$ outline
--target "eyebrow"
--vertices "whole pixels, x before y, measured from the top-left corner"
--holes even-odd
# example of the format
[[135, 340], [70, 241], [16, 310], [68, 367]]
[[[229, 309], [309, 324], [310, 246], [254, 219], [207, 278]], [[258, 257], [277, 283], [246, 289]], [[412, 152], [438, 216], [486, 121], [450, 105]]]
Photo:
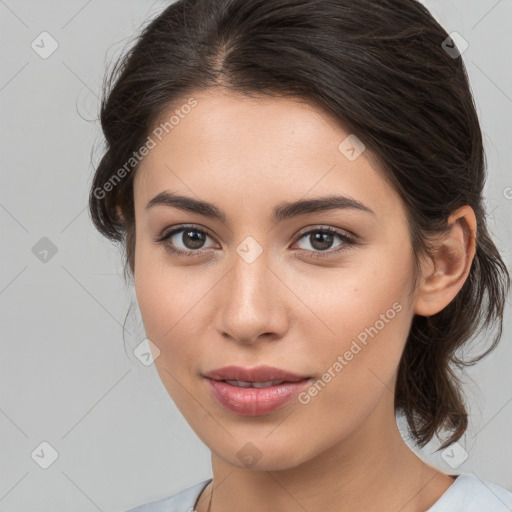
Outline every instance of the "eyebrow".
[[[330, 195], [328, 196], [292, 202], [284, 202], [277, 205], [274, 209], [272, 215], [273, 222], [280, 222], [301, 215], [337, 209], [353, 209], [375, 215], [374, 211], [362, 203], [350, 197], [341, 195]], [[191, 212], [210, 218], [226, 222], [226, 216], [224, 212], [211, 203], [185, 196], [178, 195], [167, 191], [163, 191], [150, 200], [146, 206], [146, 210], [158, 205], [162, 205], [172, 207]]]

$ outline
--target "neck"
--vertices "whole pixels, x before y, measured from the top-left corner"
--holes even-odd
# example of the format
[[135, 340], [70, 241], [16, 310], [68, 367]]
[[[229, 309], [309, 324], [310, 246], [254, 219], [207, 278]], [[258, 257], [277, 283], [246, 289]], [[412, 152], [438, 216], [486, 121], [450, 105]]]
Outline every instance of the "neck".
[[328, 446], [314, 457], [291, 468], [276, 470], [261, 470], [236, 467], [212, 452], [213, 481], [203, 492], [197, 504], [197, 512], [207, 512], [211, 501], [210, 512], [238, 512], [241, 507], [247, 512], [278, 509], [282, 512], [296, 512], [300, 510], [321, 510], [328, 512], [392, 511], [411, 512], [423, 511], [431, 507], [453, 482], [452, 478], [423, 462], [404, 442], [397, 427], [394, 415], [383, 416], [381, 411], [390, 411], [389, 403], [382, 403], [354, 432], [333, 446]]

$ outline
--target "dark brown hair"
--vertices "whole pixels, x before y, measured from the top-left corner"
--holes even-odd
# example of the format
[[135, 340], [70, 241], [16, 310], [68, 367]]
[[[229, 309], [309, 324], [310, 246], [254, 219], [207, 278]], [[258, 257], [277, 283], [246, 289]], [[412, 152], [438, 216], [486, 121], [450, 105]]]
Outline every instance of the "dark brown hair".
[[[90, 211], [94, 224], [103, 235], [122, 244], [125, 251], [125, 276], [133, 276], [135, 239], [133, 180], [138, 166], [132, 157], [142, 146], [163, 114], [195, 91], [220, 86], [237, 93], [298, 96], [327, 109], [351, 132], [358, 136], [377, 160], [381, 171], [402, 197], [406, 209], [417, 271], [421, 255], [431, 255], [430, 236], [445, 231], [450, 213], [462, 205], [471, 205], [477, 218], [476, 254], [467, 281], [452, 302], [432, 317], [415, 316], [400, 363], [395, 395], [395, 412], [403, 411], [416, 444], [423, 446], [442, 430], [450, 433], [441, 448], [459, 439], [468, 427], [467, 412], [454, 369], [475, 363], [494, 349], [502, 334], [503, 310], [510, 283], [509, 274], [488, 232], [482, 193], [486, 176], [482, 136], [462, 56], [445, 51], [448, 35], [421, 3], [412, 0], [181, 0], [172, 4], [144, 27], [134, 46], [118, 60], [104, 86], [101, 110], [101, 123], [107, 146], [94, 176], [90, 194]], [[457, 357], [457, 349], [491, 325], [496, 327], [496, 334], [485, 351], [469, 362]]]

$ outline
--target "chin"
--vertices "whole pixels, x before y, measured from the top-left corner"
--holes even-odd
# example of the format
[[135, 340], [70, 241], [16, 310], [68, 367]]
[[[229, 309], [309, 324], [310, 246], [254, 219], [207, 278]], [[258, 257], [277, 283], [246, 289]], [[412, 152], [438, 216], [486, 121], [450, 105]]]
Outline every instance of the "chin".
[[306, 453], [297, 450], [297, 446], [292, 444], [285, 446], [280, 442], [277, 446], [273, 443], [263, 438], [261, 441], [255, 440], [253, 442], [249, 441], [233, 442], [223, 450], [217, 445], [216, 450], [209, 448], [227, 463], [237, 468], [255, 471], [277, 471], [289, 469], [296, 467], [303, 463], [307, 458]]

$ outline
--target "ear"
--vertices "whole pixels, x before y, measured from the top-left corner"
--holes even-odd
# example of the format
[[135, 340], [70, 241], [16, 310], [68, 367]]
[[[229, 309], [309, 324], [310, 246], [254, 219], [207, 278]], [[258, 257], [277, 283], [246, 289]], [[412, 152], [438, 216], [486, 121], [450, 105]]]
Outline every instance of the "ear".
[[467, 205], [460, 208], [451, 214], [448, 223], [448, 232], [436, 240], [432, 258], [423, 265], [421, 279], [416, 291], [415, 305], [414, 312], [422, 316], [431, 316], [443, 310], [455, 297], [467, 279], [476, 250], [476, 220], [474, 210]]

